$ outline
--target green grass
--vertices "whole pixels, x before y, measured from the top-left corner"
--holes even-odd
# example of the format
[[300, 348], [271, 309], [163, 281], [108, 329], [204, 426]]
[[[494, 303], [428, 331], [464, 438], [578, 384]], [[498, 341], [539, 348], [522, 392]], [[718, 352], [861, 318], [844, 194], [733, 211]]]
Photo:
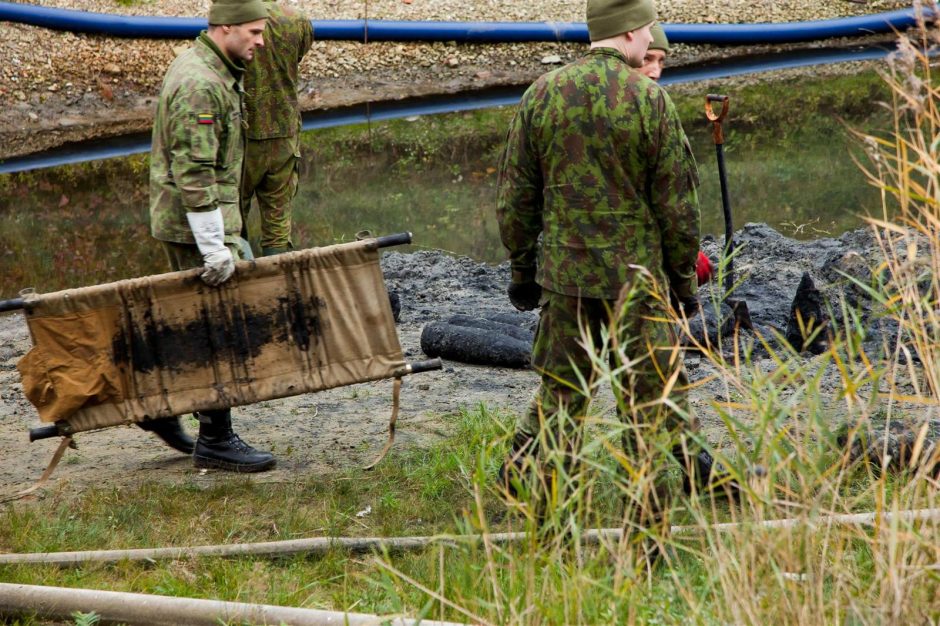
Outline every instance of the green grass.
[[[320, 556], [205, 558], [189, 560], [86, 565], [69, 568], [36, 565], [0, 566], [0, 578], [6, 582], [113, 590], [383, 614], [402, 614], [461, 621], [474, 614], [489, 623], [684, 623], [693, 615], [695, 624], [727, 623], [734, 602], [723, 597], [730, 582], [745, 580], [743, 589], [766, 587], [760, 605], [770, 614], [777, 603], [796, 603], [813, 591], [788, 582], [760, 582], [782, 567], [798, 572], [819, 571], [825, 580], [820, 592], [834, 608], [844, 594], [870, 600], [874, 574], [872, 548], [866, 533], [826, 545], [838, 547], [838, 554], [829, 554], [807, 534], [794, 533], [804, 543], [794, 546], [792, 534], [747, 529], [724, 536], [701, 533], [675, 539], [668, 563], [648, 578], [615, 548], [542, 546], [529, 541], [488, 552], [482, 545], [431, 547], [419, 552], [368, 555], [335, 550]], [[399, 447], [373, 472], [352, 471], [280, 484], [257, 483], [234, 476], [207, 488], [193, 481], [177, 484], [149, 483], [123, 488], [99, 487], [77, 494], [58, 492], [36, 502], [15, 502], [0, 510], [0, 551], [39, 552], [254, 542], [317, 536], [391, 536], [533, 529], [524, 504], [507, 504], [493, 488], [493, 477], [501, 459], [511, 418], [480, 407], [443, 418], [452, 435], [426, 449], [410, 450]], [[594, 505], [583, 524], [619, 527], [616, 481], [607, 469], [594, 476]], [[750, 517], [747, 506], [730, 507], [705, 500], [673, 518], [674, 523], [725, 521]], [[857, 470], [846, 485], [867, 494], [851, 505], [865, 508], [877, 479]], [[936, 576], [914, 591], [906, 602], [922, 611], [939, 588]], [[436, 592], [441, 589], [449, 604], [445, 606], [409, 581]], [[889, 500], [905, 490], [904, 485], [890, 485], [880, 492]], [[589, 454], [601, 465], [611, 463], [596, 445]], [[742, 564], [741, 547], [760, 545]], [[846, 591], [843, 579], [851, 580], [854, 590]], [[752, 436], [761, 429], [754, 426], [744, 434]], [[370, 505], [370, 515], [355, 516]], [[21, 624], [40, 623], [26, 617]]]
[[[451, 418], [465, 446], [455, 449], [450, 442], [424, 450], [393, 449], [393, 457], [371, 472], [356, 470], [326, 479], [314, 478], [297, 483], [268, 485], [235, 476], [221, 484], [205, 488], [194, 481], [177, 485], [149, 483], [130, 489], [101, 488], [90, 491], [78, 501], [53, 498], [21, 510], [19, 506], [6, 510], [0, 541], [4, 550], [45, 551], [135, 546], [165, 544], [253, 542], [314, 535], [385, 535], [443, 528], [454, 522], [454, 504], [467, 499], [466, 491], [458, 479], [462, 469], [496, 427], [489, 413], [482, 410]], [[374, 514], [359, 521], [355, 514], [371, 505]], [[188, 519], [193, 523], [178, 524], [177, 518]]]
[[[343, 474], [285, 484], [259, 484], [237, 477], [206, 489], [193, 481], [180, 484], [149, 483], [121, 489], [101, 487], [76, 496], [61, 494], [30, 504], [6, 505], [0, 515], [0, 551], [33, 552], [267, 541], [310, 536], [387, 536], [458, 531], [461, 511], [473, 505], [464, 480], [469, 460], [499, 428], [493, 417], [483, 409], [454, 417], [455, 439], [423, 451], [394, 448], [390, 457], [371, 473], [353, 469]], [[380, 571], [370, 558], [335, 551], [319, 559], [291, 558], [270, 562], [258, 559], [202, 559], [193, 562], [127, 563], [62, 569], [55, 567], [0, 567], [0, 578], [6, 582], [75, 586], [314, 607], [345, 608], [357, 603], [357, 611], [393, 612], [402, 610], [402, 600], [382, 588]], [[405, 556], [406, 569], [413, 572], [436, 562], [436, 554]], [[368, 516], [355, 516], [369, 505], [373, 510]], [[416, 592], [404, 596], [415, 602]]]

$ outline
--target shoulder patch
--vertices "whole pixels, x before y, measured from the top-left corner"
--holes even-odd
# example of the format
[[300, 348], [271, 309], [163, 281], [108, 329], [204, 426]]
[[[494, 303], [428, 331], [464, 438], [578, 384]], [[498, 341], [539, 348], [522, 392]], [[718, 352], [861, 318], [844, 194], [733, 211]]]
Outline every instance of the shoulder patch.
[[200, 114], [197, 114], [197, 124], [213, 124], [214, 120], [214, 114], [210, 113], [204, 113]]

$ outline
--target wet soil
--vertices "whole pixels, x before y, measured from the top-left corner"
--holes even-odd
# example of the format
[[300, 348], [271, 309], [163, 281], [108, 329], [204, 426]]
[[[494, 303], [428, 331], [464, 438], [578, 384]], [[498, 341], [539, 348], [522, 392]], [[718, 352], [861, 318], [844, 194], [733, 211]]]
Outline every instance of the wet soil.
[[[276, 470], [251, 477], [254, 481], [287, 482], [304, 476], [328, 474], [365, 465], [378, 453], [386, 438], [392, 386], [389, 380], [238, 407], [233, 412], [236, 429], [251, 444], [274, 451], [280, 461]], [[805, 271], [829, 299], [848, 293], [842, 272], [862, 276], [876, 261], [878, 251], [868, 230], [853, 231], [833, 240], [798, 241], [784, 237], [764, 224], [747, 224], [736, 236], [741, 250], [735, 270], [745, 278], [739, 294], [748, 301], [755, 326], [785, 330], [791, 301]], [[400, 294], [402, 307], [398, 331], [408, 361], [426, 359], [419, 345], [423, 326], [459, 315], [491, 317], [514, 312], [504, 293], [509, 276], [508, 265], [492, 266], [437, 251], [407, 253], [387, 252], [382, 262], [388, 288]], [[418, 374], [405, 379], [395, 447], [383, 463], [396, 463], [396, 451], [419, 448], [446, 436], [457, 412], [483, 406], [516, 414], [524, 410], [539, 381], [532, 370], [500, 368], [445, 361], [444, 370]], [[144, 481], [175, 482], [186, 479], [210, 482], [231, 479], [225, 472], [198, 473], [188, 458], [173, 451], [136, 427], [118, 427], [76, 436], [78, 450], [69, 450], [53, 477], [50, 489], [79, 491], [104, 484], [123, 486]], [[38, 425], [38, 415], [23, 395], [15, 365], [31, 345], [24, 317], [17, 313], [0, 316], [0, 497], [31, 485], [39, 477], [57, 444], [57, 439], [28, 443], [27, 430]], [[709, 411], [708, 402], [727, 399], [731, 393], [709, 362], [690, 351], [685, 362], [692, 381], [707, 381], [692, 392], [692, 403], [703, 422], [707, 438], [720, 446], [727, 437], [723, 424]], [[823, 388], [838, 416], [840, 377], [834, 367], [823, 372]], [[702, 248], [710, 255], [719, 254], [721, 241], [705, 240]], [[772, 359], [759, 360], [759, 368], [768, 372], [776, 367]], [[611, 411], [611, 399], [598, 398], [599, 411]], [[699, 297], [706, 302], [715, 285], [703, 286]], [[872, 351], [877, 351], [880, 337], [876, 331], [870, 339]], [[871, 306], [855, 295], [861, 309], [870, 313]], [[195, 430], [192, 419], [184, 419], [187, 430]]]

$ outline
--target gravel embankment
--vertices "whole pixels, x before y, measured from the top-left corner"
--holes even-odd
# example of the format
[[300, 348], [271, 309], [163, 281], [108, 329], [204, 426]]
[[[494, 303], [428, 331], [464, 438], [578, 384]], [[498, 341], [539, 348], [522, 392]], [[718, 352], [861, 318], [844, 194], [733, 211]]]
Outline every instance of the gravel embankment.
[[[165, 69], [185, 41], [117, 39], [66, 33], [4, 22], [0, 26], [5, 62], [0, 67], [0, 158], [22, 154], [75, 140], [148, 129], [152, 108]], [[541, 60], [555, 54], [564, 62], [578, 55], [584, 46], [559, 44], [480, 45], [317, 42], [302, 63], [302, 103], [306, 110], [380, 99], [390, 99], [529, 82], [549, 67]], [[492, 0], [387, 0], [379, 2], [344, 0], [285, 0], [315, 19], [358, 19], [490, 21], [583, 21], [584, 1], [542, 0], [529, 3], [509, 3]], [[897, 0], [872, 0], [862, 3], [846, 0], [794, 0], [750, 2], [746, 0], [672, 0], [659, 3], [660, 18], [665, 22], [688, 23], [778, 22], [829, 18], [878, 12], [905, 7], [910, 3]], [[206, 15], [208, 0], [135, 1], [128, 4], [110, 0], [44, 0], [44, 5], [88, 11], [142, 15], [189, 16]], [[672, 60], [673, 65], [742, 51], [733, 48], [680, 47]]]

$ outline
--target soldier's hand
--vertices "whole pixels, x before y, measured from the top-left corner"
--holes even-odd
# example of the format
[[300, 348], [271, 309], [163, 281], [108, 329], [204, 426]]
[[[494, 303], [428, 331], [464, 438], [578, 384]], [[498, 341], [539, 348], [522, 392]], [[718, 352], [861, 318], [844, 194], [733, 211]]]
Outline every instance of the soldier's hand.
[[235, 264], [233, 256], [231, 252], [228, 248], [223, 248], [211, 252], [203, 256], [204, 266], [204, 270], [201, 277], [204, 282], [211, 286], [217, 286], [228, 280], [234, 272]]
[[220, 208], [209, 211], [203, 211], [187, 212], [187, 218], [196, 244], [203, 257], [204, 269], [201, 277], [204, 282], [211, 286], [216, 286], [223, 283], [231, 277], [234, 271], [234, 259], [232, 253], [224, 244], [225, 233], [223, 217]]
[[510, 283], [508, 290], [508, 294], [510, 301], [517, 310], [524, 311], [530, 311], [537, 308], [541, 299], [542, 291], [541, 286], [534, 281], [527, 281], [518, 283], [514, 282]]

